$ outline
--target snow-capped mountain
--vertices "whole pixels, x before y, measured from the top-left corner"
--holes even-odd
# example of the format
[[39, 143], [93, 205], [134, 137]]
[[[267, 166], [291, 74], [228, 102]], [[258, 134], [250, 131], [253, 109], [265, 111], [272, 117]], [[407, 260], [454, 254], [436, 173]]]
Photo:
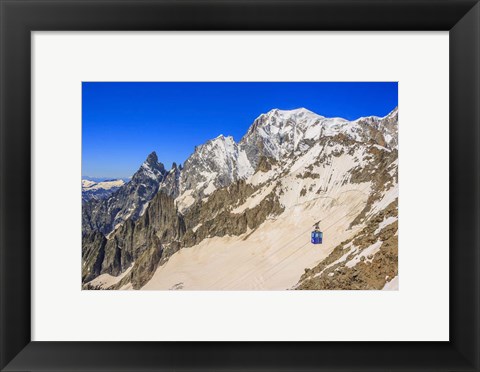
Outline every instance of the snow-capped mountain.
[[350, 121], [340, 118], [326, 118], [301, 107], [300, 109], [286, 111], [275, 109], [258, 117], [238, 144], [232, 138], [221, 135], [196, 148], [194, 152], [185, 163], [185, 167], [180, 177], [180, 191], [179, 206], [181, 210], [187, 208], [197, 200], [210, 194], [215, 190], [226, 186], [238, 180], [246, 179], [254, 174], [259, 165], [264, 166], [272, 162], [284, 164], [288, 164], [292, 158], [301, 156], [309, 151], [315, 144], [319, 150], [318, 141], [341, 135], [353, 141], [367, 143], [372, 141], [388, 148], [397, 147], [398, 137], [395, 124], [398, 116], [397, 109], [393, 110], [390, 114], [383, 118], [373, 116]]
[[96, 182], [91, 180], [83, 179], [82, 182], [82, 201], [87, 201], [91, 199], [104, 199], [110, 195], [126, 183], [122, 179], [108, 180]]
[[244, 179], [252, 174], [254, 170], [247, 158], [245, 153], [235, 142], [233, 137], [221, 135], [197, 147], [194, 152], [186, 161], [180, 176], [179, 183], [180, 195], [179, 202], [182, 209], [186, 208], [199, 199], [210, 194], [217, 189], [227, 186], [239, 179]]
[[[221, 135], [196, 147], [182, 169], [175, 166], [168, 172], [161, 166], [151, 179], [149, 198], [137, 199], [130, 197], [138, 187], [127, 189], [128, 183], [102, 203], [91, 203], [95, 212], [86, 211], [88, 226], [84, 231], [84, 264], [82, 279], [88, 288], [201, 289], [357, 289], [380, 289], [398, 275], [397, 231], [398, 177], [398, 112], [396, 108], [386, 117], [371, 116], [351, 121], [340, 118], [327, 118], [303, 108], [294, 110], [273, 110], [258, 117], [238, 143], [231, 137]], [[318, 221], [326, 237], [321, 249], [312, 249], [309, 243], [309, 232]], [[130, 202], [122, 202], [122, 208], [115, 208], [119, 192]], [[150, 174], [143, 165], [139, 171], [146, 175]], [[129, 211], [134, 204], [137, 212]]]
[[[367, 142], [371, 140], [384, 143], [384, 145], [397, 144], [392, 142], [397, 135], [396, 126], [391, 128], [391, 121], [395, 122], [397, 115], [397, 109], [393, 110], [390, 114], [383, 118], [372, 116], [351, 121], [341, 118], [326, 118], [316, 114], [304, 108], [286, 111], [275, 109], [258, 117], [240, 142], [240, 146], [246, 153], [251, 164], [255, 167], [262, 156], [280, 161], [293, 155], [298, 155], [306, 152], [322, 138], [344, 135], [350, 139], [359, 142]], [[388, 141], [383, 138], [387, 135]]]

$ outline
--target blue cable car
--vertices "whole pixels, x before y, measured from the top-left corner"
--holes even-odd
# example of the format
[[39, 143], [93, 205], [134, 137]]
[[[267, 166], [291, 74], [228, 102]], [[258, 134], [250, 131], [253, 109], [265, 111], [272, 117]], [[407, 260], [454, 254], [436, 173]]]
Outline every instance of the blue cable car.
[[311, 234], [311, 243], [314, 244], [322, 244], [323, 238], [323, 234], [320, 230], [318, 224], [315, 225], [315, 229]]

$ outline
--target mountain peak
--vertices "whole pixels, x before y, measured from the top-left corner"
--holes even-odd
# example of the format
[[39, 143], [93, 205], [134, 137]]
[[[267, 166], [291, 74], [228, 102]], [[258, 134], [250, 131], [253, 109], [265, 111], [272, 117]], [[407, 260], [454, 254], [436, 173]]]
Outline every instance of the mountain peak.
[[294, 109], [284, 110], [276, 108], [271, 110], [267, 113], [267, 115], [272, 116], [272, 115], [283, 116], [295, 116], [308, 115], [321, 116], [316, 113], [304, 107], [300, 107]]
[[196, 146], [196, 150], [200, 150], [211, 147], [209, 145], [216, 147], [214, 146], [224, 146], [233, 145], [235, 142], [232, 136], [226, 136], [222, 134], [221, 134], [216, 137], [207, 141], [207, 142], [199, 146]]
[[158, 157], [155, 151], [152, 151], [148, 156], [145, 162], [145, 163], [150, 164], [154, 164], [158, 163]]
[[159, 172], [164, 172], [165, 170], [164, 164], [158, 161], [158, 157], [155, 151], [152, 151], [148, 156], [144, 163], [142, 164], [141, 169], [148, 170], [155, 169], [161, 171]]
[[233, 137], [231, 136], [226, 136], [222, 134], [219, 135], [213, 139], [211, 140], [214, 141], [218, 140], [223, 141], [229, 141], [233, 140]]
[[317, 115], [317, 114], [308, 109], [303, 107], [299, 107], [299, 108], [287, 110], [277, 110], [281, 113], [295, 114], [299, 114], [304, 113], [313, 114]]

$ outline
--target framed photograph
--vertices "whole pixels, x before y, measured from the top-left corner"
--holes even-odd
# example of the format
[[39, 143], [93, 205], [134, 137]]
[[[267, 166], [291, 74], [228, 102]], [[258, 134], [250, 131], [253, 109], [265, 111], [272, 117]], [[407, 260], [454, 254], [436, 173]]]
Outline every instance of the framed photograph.
[[311, 1], [207, 1], [189, 2], [113, 0], [109, 1], [1, 1], [1, 217], [0, 366], [2, 371], [89, 370], [427, 370], [480, 371], [478, 203], [480, 6], [476, 1]]
[[[398, 289], [398, 82], [392, 82], [190, 82], [82, 82], [82, 286], [84, 290], [353, 290]], [[328, 107], [349, 118], [324, 116]], [[132, 159], [143, 157], [142, 163], [129, 165]], [[361, 111], [379, 115], [361, 116]], [[319, 115], [302, 104], [323, 113]]]

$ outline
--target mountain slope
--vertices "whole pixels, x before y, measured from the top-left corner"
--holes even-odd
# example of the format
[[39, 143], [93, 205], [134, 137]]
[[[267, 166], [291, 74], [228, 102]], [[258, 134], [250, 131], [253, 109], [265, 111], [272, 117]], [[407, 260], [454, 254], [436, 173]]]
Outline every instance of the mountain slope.
[[[220, 136], [197, 147], [182, 169], [173, 166], [171, 172], [162, 172], [150, 203], [144, 209], [146, 213], [129, 216], [109, 235], [103, 248], [92, 254], [95, 237], [86, 238], [83, 250], [89, 257], [86, 271], [114, 277], [125, 274], [110, 288], [159, 289], [294, 289], [328, 288], [315, 282], [329, 279], [330, 270], [318, 275], [322, 269], [317, 266], [325, 260], [335, 262], [341, 245], [353, 239], [369, 241], [378, 235], [391, 242], [371, 248], [358, 243], [349, 260], [365, 251], [366, 256], [375, 254], [396, 244], [382, 232], [374, 234], [386, 209], [390, 208], [391, 217], [398, 213], [392, 206], [398, 199], [398, 109], [383, 118], [371, 117], [350, 121], [339, 118], [326, 118], [305, 109], [287, 111], [273, 110], [258, 117], [238, 144], [230, 137]], [[349, 279], [339, 282], [343, 289], [373, 289], [385, 284], [387, 279], [378, 279], [383, 272], [376, 272], [375, 281], [357, 281], [354, 270], [344, 270]], [[311, 226], [319, 221], [325, 235], [324, 245], [314, 246], [309, 243]], [[396, 253], [389, 250], [389, 260], [382, 259], [390, 276], [398, 272]], [[83, 276], [87, 287], [96, 285], [87, 283], [92, 276]], [[305, 276], [309, 269], [317, 277]], [[103, 262], [98, 270], [98, 260]]]
[[179, 206], [183, 209], [188, 208], [192, 203], [201, 198], [210, 194], [215, 190], [229, 185], [237, 180], [245, 178], [253, 173], [253, 169], [244, 152], [238, 146], [232, 137], [226, 137], [221, 135], [216, 138], [209, 141], [204, 144], [197, 147], [194, 152], [187, 160], [181, 173], [179, 186], [180, 190]]

